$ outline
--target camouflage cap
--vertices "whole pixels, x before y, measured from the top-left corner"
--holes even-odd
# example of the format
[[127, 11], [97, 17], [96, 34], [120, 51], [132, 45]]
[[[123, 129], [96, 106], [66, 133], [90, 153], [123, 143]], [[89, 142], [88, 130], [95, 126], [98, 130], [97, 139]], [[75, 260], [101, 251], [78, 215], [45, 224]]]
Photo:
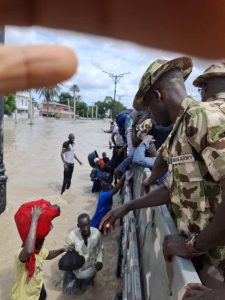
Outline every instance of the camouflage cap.
[[153, 62], [147, 69], [142, 77], [140, 82], [139, 85], [139, 89], [134, 99], [133, 103], [133, 107], [138, 110], [143, 110], [144, 108], [143, 100], [145, 96], [150, 88], [160, 77], [162, 75], [166, 72], [172, 69], [177, 68], [181, 70], [183, 74], [184, 80], [186, 80], [192, 70], [192, 61], [190, 57], [181, 57], [169, 61], [165, 60], [159, 59]]
[[203, 84], [207, 78], [216, 77], [225, 77], [225, 63], [215, 63], [207, 68], [203, 73], [203, 74], [199, 76], [193, 81], [193, 85], [197, 87], [202, 87]]

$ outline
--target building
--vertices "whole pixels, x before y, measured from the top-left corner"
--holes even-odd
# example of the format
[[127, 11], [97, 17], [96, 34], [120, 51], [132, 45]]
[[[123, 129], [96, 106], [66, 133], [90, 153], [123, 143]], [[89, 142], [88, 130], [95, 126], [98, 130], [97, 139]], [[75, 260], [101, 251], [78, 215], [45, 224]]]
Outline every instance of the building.
[[17, 117], [20, 118], [28, 118], [29, 105], [30, 97], [29, 92], [23, 91], [16, 93], [16, 101]]
[[47, 114], [51, 117], [56, 117], [69, 118], [73, 118], [74, 113], [73, 111], [73, 107], [70, 107], [66, 105], [56, 102], [43, 102], [40, 108], [40, 115], [45, 116], [47, 116]]

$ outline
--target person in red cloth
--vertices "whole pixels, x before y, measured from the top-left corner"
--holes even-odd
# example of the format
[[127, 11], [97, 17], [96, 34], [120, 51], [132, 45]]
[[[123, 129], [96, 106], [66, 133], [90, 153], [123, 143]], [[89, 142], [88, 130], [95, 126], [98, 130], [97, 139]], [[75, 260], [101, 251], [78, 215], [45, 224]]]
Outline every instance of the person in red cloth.
[[51, 221], [60, 214], [60, 210], [58, 206], [50, 204], [47, 200], [41, 199], [41, 200], [30, 202], [25, 204], [20, 207], [15, 216], [16, 224], [23, 243], [16, 256], [16, 281], [12, 289], [10, 296], [10, 300], [24, 300], [28, 299], [33, 300], [44, 300], [47, 296], [43, 281], [43, 261], [53, 259], [59, 255], [74, 248], [74, 245], [70, 245], [66, 248], [61, 248], [57, 250], [48, 251], [43, 246], [46, 237], [52, 228]]

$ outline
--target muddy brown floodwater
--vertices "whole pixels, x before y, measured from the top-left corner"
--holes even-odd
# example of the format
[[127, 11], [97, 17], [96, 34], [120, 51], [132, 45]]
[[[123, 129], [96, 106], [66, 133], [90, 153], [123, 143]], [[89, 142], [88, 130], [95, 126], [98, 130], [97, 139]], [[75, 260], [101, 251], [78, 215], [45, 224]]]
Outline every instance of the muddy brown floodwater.
[[[109, 121], [95, 120], [59, 120], [38, 117], [33, 126], [28, 125], [26, 120], [20, 120], [17, 125], [12, 121], [6, 120], [4, 126], [4, 160], [8, 176], [7, 189], [7, 209], [0, 217], [0, 300], [7, 300], [13, 283], [14, 273], [14, 256], [21, 244], [14, 221], [14, 215], [19, 206], [26, 201], [44, 198], [61, 206], [61, 216], [54, 220], [54, 227], [45, 242], [45, 247], [50, 250], [59, 248], [63, 246], [65, 237], [68, 231], [76, 225], [76, 217], [83, 212], [94, 213], [97, 199], [96, 195], [91, 194], [91, 183], [89, 175], [91, 170], [87, 160], [87, 155], [95, 149], [100, 154], [105, 150], [110, 157], [112, 152], [108, 147], [109, 135], [102, 131], [109, 128]], [[121, 281], [115, 277], [117, 257], [117, 232], [103, 239], [105, 249], [104, 268], [97, 276], [95, 283], [84, 295], [70, 297], [63, 296], [61, 291], [62, 281], [62, 273], [57, 269], [58, 259], [46, 261], [44, 267], [44, 280], [48, 295], [48, 299], [53, 300], [71, 299], [98, 300], [111, 300], [121, 288]], [[75, 165], [71, 188], [61, 197], [60, 192], [63, 176], [63, 167], [60, 155], [62, 145], [71, 131], [76, 135], [76, 153], [79, 159], [83, 162], [83, 166]]]

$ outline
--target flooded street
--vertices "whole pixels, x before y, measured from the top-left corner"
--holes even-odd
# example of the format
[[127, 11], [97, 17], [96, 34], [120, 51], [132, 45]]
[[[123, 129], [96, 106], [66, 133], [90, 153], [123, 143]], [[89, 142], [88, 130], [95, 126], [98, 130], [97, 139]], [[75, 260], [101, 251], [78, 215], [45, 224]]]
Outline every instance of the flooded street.
[[[13, 283], [14, 271], [13, 267], [14, 257], [21, 244], [14, 220], [14, 215], [19, 206], [26, 201], [44, 198], [61, 206], [61, 216], [54, 220], [54, 228], [46, 239], [45, 247], [50, 250], [61, 248], [68, 230], [76, 226], [76, 217], [83, 212], [94, 213], [97, 199], [95, 195], [91, 194], [91, 183], [89, 175], [91, 170], [87, 160], [87, 155], [94, 150], [98, 150], [99, 156], [105, 150], [110, 158], [112, 153], [108, 148], [109, 135], [104, 133], [102, 129], [108, 129], [110, 121], [80, 120], [60, 120], [41, 118], [36, 118], [33, 126], [28, 125], [26, 120], [19, 120], [18, 124], [6, 119], [4, 127], [4, 161], [8, 178], [7, 187], [7, 209], [0, 217], [0, 226], [1, 230], [0, 241], [0, 300], [6, 300]], [[97, 275], [95, 286], [90, 288], [84, 295], [69, 298], [62, 295], [61, 288], [62, 273], [57, 270], [58, 258], [54, 260], [45, 262], [44, 270], [45, 276], [45, 284], [48, 295], [48, 299], [53, 300], [71, 299], [98, 300], [111, 300], [120, 287], [120, 281], [115, 277], [116, 263], [116, 251], [117, 243], [114, 232], [113, 236], [104, 239], [105, 251], [104, 270]], [[66, 141], [69, 133], [75, 133], [76, 139], [76, 154], [83, 163], [82, 167], [76, 162], [70, 190], [61, 197], [60, 192], [63, 179], [63, 165], [60, 155], [63, 141]]]

